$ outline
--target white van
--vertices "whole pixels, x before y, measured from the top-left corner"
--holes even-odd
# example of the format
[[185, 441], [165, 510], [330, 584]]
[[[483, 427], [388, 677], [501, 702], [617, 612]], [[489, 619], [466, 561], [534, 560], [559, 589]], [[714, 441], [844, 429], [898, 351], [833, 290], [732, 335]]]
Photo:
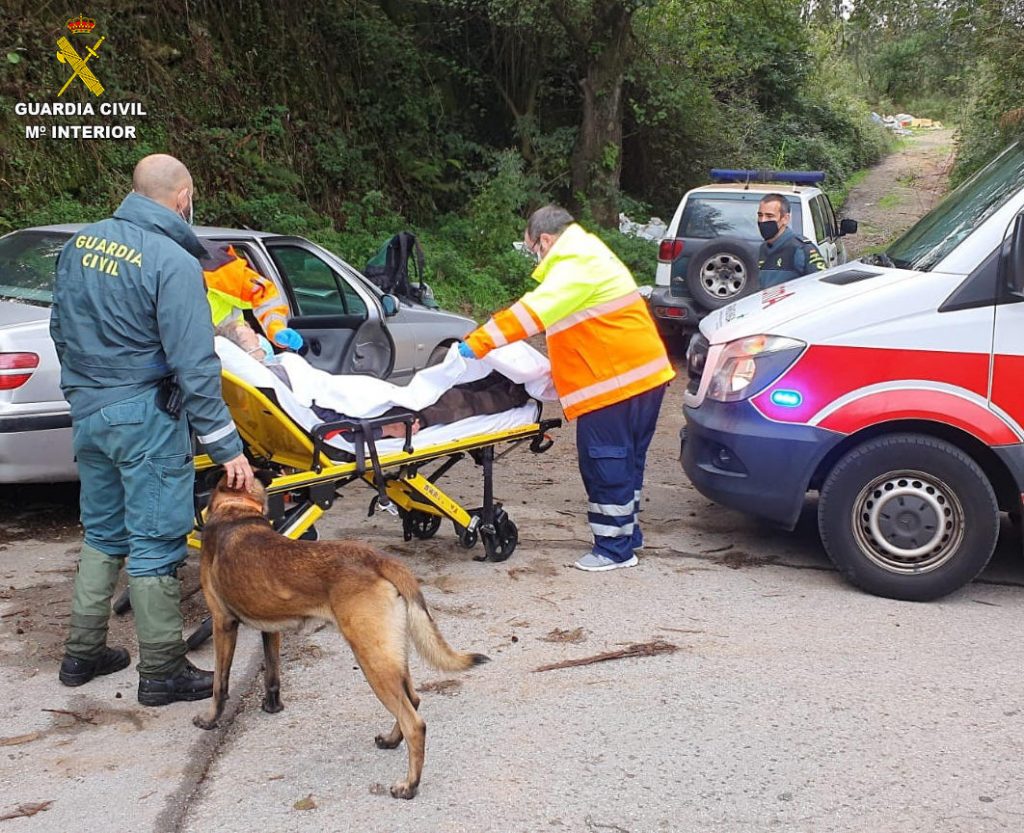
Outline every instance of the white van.
[[809, 491], [820, 491], [817, 520], [828, 555], [847, 579], [875, 594], [906, 600], [930, 600], [951, 592], [975, 578], [989, 561], [998, 537], [1000, 510], [1020, 518], [1024, 487], [1024, 147], [1013, 145], [962, 185], [881, 254], [764, 290], [706, 316], [688, 351], [689, 385], [685, 396], [682, 467], [699, 491], [713, 500], [793, 528]]

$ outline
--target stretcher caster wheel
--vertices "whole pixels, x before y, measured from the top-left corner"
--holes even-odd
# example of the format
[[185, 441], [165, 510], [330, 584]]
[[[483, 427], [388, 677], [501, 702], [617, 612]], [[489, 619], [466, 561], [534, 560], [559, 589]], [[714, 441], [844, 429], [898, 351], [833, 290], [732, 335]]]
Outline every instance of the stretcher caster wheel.
[[196, 649], [208, 640], [212, 636], [213, 628], [212, 617], [207, 616], [186, 640], [187, 650], [191, 651]]
[[476, 545], [478, 538], [478, 533], [477, 529], [471, 529], [460, 527], [456, 524], [456, 532], [458, 537], [458, 541], [461, 547], [465, 549], [471, 549]]
[[495, 534], [483, 534], [483, 541], [486, 554], [486, 560], [492, 562], [503, 562], [509, 558], [518, 544], [518, 530], [515, 524], [507, 516], [499, 522]]
[[119, 616], [126, 614], [131, 608], [130, 594], [128, 589], [126, 588], [115, 600], [112, 607], [113, 612]]
[[404, 540], [409, 541], [414, 537], [421, 540], [431, 539], [439, 529], [441, 522], [441, 516], [430, 514], [417, 509], [402, 513]]

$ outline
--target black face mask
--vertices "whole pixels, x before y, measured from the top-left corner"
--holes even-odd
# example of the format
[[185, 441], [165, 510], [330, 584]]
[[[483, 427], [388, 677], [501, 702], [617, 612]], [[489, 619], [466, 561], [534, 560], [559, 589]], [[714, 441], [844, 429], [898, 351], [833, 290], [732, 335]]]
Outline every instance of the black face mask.
[[779, 233], [779, 225], [777, 221], [772, 220], [770, 221], [759, 221], [757, 224], [759, 232], [764, 240], [768, 241], [774, 238]]

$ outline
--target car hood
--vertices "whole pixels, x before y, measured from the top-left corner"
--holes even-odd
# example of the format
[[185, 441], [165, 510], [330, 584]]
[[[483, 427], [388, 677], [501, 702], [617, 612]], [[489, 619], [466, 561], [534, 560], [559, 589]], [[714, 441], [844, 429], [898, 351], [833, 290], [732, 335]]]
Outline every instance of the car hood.
[[762, 290], [707, 315], [699, 327], [712, 345], [758, 334], [782, 335], [810, 341], [826, 341], [838, 338], [853, 331], [873, 328], [896, 317], [917, 311], [918, 306], [934, 311], [937, 298], [952, 290], [963, 276], [883, 268], [857, 261]]

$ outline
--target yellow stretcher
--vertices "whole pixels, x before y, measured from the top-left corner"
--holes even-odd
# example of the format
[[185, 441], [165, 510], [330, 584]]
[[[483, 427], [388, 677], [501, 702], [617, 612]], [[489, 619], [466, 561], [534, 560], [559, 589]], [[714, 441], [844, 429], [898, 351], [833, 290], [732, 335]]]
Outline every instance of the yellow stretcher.
[[[347, 420], [319, 424], [307, 432], [280, 407], [273, 391], [255, 387], [227, 371], [222, 371], [223, 394], [254, 468], [270, 470], [274, 476], [267, 489], [270, 521], [281, 534], [296, 539], [309, 534], [314, 523], [331, 507], [341, 488], [359, 479], [375, 490], [368, 514], [384, 509], [401, 517], [405, 540], [431, 538], [445, 517], [453, 522], [459, 545], [469, 550], [482, 540], [484, 552], [474, 560], [500, 562], [510, 557], [518, 542], [518, 529], [493, 494], [493, 462], [527, 441], [533, 453], [544, 453], [553, 442], [547, 432], [561, 425], [561, 419], [542, 420], [527, 425], [414, 449], [411, 427], [415, 413], [362, 420]], [[482, 506], [467, 510], [438, 486], [437, 481], [467, 454], [484, 470]], [[197, 525], [188, 542], [197, 548], [201, 542], [202, 506], [219, 473], [208, 456], [197, 456]], [[405, 423], [405, 440], [400, 451], [379, 453], [374, 440], [374, 428], [396, 422]], [[326, 440], [340, 430], [355, 449], [354, 455], [333, 448]], [[507, 442], [512, 446], [496, 454], [495, 447]], [[436, 463], [437, 467], [425, 475], [422, 469]]]

